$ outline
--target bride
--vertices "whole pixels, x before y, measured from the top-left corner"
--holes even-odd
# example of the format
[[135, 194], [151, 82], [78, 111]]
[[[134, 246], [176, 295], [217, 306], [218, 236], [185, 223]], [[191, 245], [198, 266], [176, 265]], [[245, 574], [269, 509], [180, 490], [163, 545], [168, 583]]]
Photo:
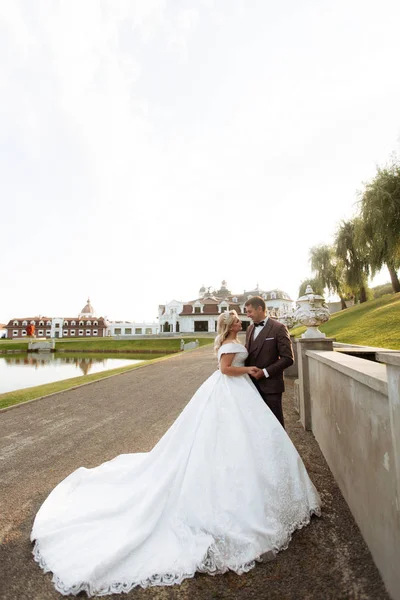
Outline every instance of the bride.
[[45, 571], [51, 571], [56, 589], [64, 595], [77, 594], [83, 590], [90, 596], [127, 592], [136, 586], [163, 586], [177, 584], [199, 572], [215, 575], [231, 570], [239, 574], [249, 571], [263, 555], [272, 555], [288, 547], [293, 531], [309, 523], [312, 514], [320, 515], [320, 499], [293, 444], [279, 422], [264, 402], [249, 377], [255, 367], [244, 367], [247, 350], [236, 338], [242, 324], [234, 310], [220, 314], [215, 347], [218, 354], [219, 369], [202, 384], [175, 422], [149, 453], [123, 454], [95, 468], [80, 467], [59, 484], [49, 495], [36, 515], [31, 535], [35, 559]]

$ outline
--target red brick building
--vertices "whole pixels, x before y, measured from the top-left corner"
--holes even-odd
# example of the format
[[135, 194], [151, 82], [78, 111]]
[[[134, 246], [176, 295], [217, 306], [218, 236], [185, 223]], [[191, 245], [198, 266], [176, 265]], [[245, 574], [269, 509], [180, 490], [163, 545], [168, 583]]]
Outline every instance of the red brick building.
[[80, 313], [78, 317], [46, 317], [42, 316], [18, 318], [11, 319], [6, 327], [8, 339], [12, 339], [23, 338], [27, 336], [27, 328], [29, 324], [34, 325], [36, 337], [54, 338], [95, 337], [106, 337], [107, 321], [102, 317], [97, 317], [89, 299], [87, 303]]

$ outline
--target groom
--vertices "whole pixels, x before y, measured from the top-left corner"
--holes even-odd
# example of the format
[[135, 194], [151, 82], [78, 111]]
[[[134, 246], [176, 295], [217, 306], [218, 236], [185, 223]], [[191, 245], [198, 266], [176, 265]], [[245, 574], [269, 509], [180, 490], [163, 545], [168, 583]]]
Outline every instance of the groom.
[[247, 316], [251, 318], [254, 323], [246, 330], [246, 348], [249, 354], [245, 366], [255, 366], [259, 369], [257, 375], [252, 379], [264, 401], [284, 427], [284, 421], [282, 407], [282, 394], [284, 390], [283, 370], [294, 363], [293, 352], [290, 337], [286, 326], [275, 320], [268, 317], [264, 300], [259, 295], [249, 299], [245, 304]]

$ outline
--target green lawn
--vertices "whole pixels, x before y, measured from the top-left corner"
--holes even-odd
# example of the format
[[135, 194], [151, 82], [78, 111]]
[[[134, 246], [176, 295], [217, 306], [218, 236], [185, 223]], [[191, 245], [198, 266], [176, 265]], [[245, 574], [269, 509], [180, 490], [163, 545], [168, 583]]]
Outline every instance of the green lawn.
[[[150, 351], [159, 354], [170, 352], [178, 352], [180, 349], [180, 338], [163, 338], [153, 338], [133, 340], [118, 340], [107, 338], [92, 338], [88, 339], [82, 338], [70, 339], [62, 338], [56, 341], [56, 350], [71, 350], [78, 352], [105, 351], [109, 353], [120, 352], [133, 352]], [[5, 350], [27, 350], [29, 341], [0, 340], [0, 351]], [[206, 344], [213, 343], [213, 338], [208, 338], [184, 337], [185, 343], [198, 339], [200, 347]]]
[[27, 351], [28, 346], [28, 342], [22, 341], [15, 341], [11, 339], [9, 340], [1, 339], [0, 342], [0, 351], [5, 349], [7, 350], [11, 350], [15, 351], [16, 350]]
[[[319, 327], [320, 331], [325, 333], [329, 337], [334, 337], [339, 342], [372, 346], [400, 350], [400, 293], [384, 296], [344, 310], [334, 314], [327, 323]], [[295, 327], [289, 333], [298, 337], [305, 331], [306, 327]]]

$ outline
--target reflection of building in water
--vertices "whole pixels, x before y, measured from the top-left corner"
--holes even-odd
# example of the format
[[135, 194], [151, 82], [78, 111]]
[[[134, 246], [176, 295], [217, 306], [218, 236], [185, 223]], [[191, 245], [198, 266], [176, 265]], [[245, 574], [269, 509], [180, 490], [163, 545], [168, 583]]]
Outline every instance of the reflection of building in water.
[[226, 281], [224, 279], [219, 290], [215, 290], [204, 286], [200, 288], [198, 298], [185, 302], [173, 300], [165, 305], [159, 305], [159, 316], [160, 332], [215, 332], [219, 315], [226, 310], [236, 310], [242, 322], [243, 329], [247, 328], [251, 321], [247, 316], [245, 310], [245, 302], [253, 296], [260, 296], [264, 299], [268, 309], [269, 316], [278, 319], [286, 313], [292, 310], [292, 301], [287, 293], [278, 289], [270, 290], [261, 290], [257, 284], [255, 289], [235, 294], [228, 290]]
[[80, 312], [77, 317], [46, 317], [42, 316], [11, 319], [6, 327], [7, 333], [7, 338], [23, 338], [27, 336], [27, 329], [28, 325], [35, 325], [36, 337], [56, 338], [93, 337], [106, 337], [107, 320], [103, 317], [98, 317], [88, 297], [87, 303]]
[[[45, 353], [28, 353], [23, 356], [14, 356], [4, 355], [2, 358], [5, 362], [11, 365], [21, 365], [30, 366], [36, 369], [42, 366], [47, 366], [53, 362], [53, 366], [68, 365], [73, 365], [83, 373], [83, 375], [87, 375], [91, 370], [94, 364], [101, 364], [105, 367], [107, 363], [107, 359], [99, 357], [86, 357], [63, 354]], [[78, 372], [76, 376], [80, 376]]]
[[75, 361], [75, 363], [80, 369], [84, 375], [87, 375], [91, 369], [93, 365], [93, 359], [91, 358], [80, 358]]
[[32, 366], [36, 368], [40, 366], [45, 366], [52, 362], [55, 362], [55, 357], [53, 353], [43, 352], [45, 353], [29, 353], [21, 357], [3, 356], [4, 360], [9, 364]]

